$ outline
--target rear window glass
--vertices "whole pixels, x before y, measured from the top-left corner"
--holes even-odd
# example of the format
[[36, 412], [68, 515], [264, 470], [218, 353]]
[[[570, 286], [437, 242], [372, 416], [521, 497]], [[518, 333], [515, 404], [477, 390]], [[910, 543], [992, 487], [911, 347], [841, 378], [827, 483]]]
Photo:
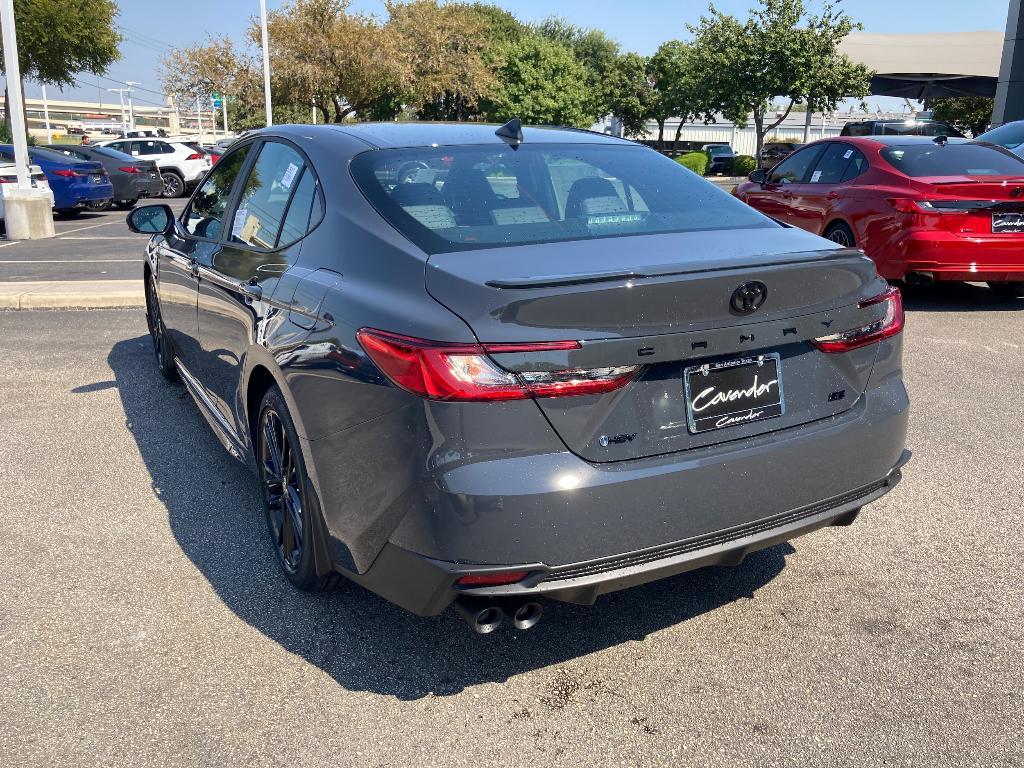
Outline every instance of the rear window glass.
[[505, 148], [470, 146], [368, 151], [356, 157], [352, 164], [354, 179], [383, 217], [421, 248], [430, 253], [552, 242], [699, 230], [778, 227], [771, 220], [667, 158], [646, 148], [625, 145], [541, 144]]
[[892, 166], [911, 177], [954, 176], [1024, 176], [1024, 161], [1011, 153], [999, 148], [978, 144], [948, 144], [944, 146], [929, 142], [928, 144], [895, 146], [882, 150], [881, 155]]

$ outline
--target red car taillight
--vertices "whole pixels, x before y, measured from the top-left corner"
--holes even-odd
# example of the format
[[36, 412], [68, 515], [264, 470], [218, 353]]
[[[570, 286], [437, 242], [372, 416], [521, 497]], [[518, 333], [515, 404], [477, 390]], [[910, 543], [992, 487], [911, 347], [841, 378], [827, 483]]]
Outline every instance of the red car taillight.
[[885, 315], [877, 321], [855, 329], [814, 339], [813, 344], [820, 350], [830, 353], [847, 352], [882, 340], [894, 336], [903, 330], [905, 318], [900, 291], [894, 287], [890, 287], [885, 293], [860, 303], [859, 307], [864, 308], [885, 303]]
[[510, 372], [497, 365], [487, 354], [514, 353], [580, 349], [582, 345], [576, 341], [545, 342], [533, 344], [450, 344], [414, 338], [372, 329], [362, 329], [357, 334], [358, 341], [377, 366], [396, 386], [424, 398], [447, 401], [495, 401], [605, 393], [621, 388], [633, 378], [640, 366], [622, 366], [588, 369], [569, 369], [557, 371]]
[[193, 153], [186, 158], [186, 160], [202, 160], [204, 156], [202, 154], [198, 153]]
[[126, 173], [133, 174], [141, 173], [142, 171], [138, 167], [132, 166], [126, 167], [119, 167], [118, 170]]
[[58, 170], [51, 171], [56, 175], [69, 178], [76, 176], [76, 172], [70, 169], [56, 169]]

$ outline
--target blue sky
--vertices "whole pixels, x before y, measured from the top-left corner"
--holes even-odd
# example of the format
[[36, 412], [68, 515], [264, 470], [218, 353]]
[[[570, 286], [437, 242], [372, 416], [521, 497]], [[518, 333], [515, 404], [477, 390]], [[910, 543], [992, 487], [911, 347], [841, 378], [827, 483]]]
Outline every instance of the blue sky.
[[[207, 34], [226, 33], [240, 39], [250, 17], [259, 12], [257, 0], [121, 0], [119, 22], [127, 39], [121, 44], [122, 59], [110, 67], [106, 79], [83, 74], [78, 88], [68, 92], [77, 98], [116, 103], [117, 95], [105, 91], [119, 84], [113, 80], [139, 80], [135, 97], [142, 102], [163, 103], [157, 71], [161, 54], [173, 46], [185, 46], [204, 39]], [[492, 0], [525, 21], [536, 21], [553, 14], [562, 16], [575, 24], [603, 29], [628, 49], [649, 55], [663, 40], [686, 36], [685, 24], [696, 21], [707, 8], [706, 0], [636, 0], [611, 2], [607, 0]], [[937, 32], [1005, 29], [1008, 0], [846, 0], [844, 8], [870, 32]], [[751, 0], [715, 0], [719, 10], [743, 17], [754, 4]], [[379, 0], [354, 0], [353, 9], [383, 15], [385, 5]], [[30, 96], [39, 96], [39, 86], [28, 82], [25, 89]], [[268, 0], [269, 8], [280, 7], [282, 0]], [[60, 98], [53, 89], [47, 89], [51, 98]], [[808, 0], [810, 7], [817, 7], [817, 0]]]

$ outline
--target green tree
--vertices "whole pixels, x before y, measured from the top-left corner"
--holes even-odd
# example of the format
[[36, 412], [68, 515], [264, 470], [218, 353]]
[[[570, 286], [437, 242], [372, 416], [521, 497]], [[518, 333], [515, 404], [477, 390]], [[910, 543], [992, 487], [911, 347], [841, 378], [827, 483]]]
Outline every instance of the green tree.
[[618, 57], [615, 64], [607, 74], [605, 84], [608, 94], [608, 111], [619, 120], [622, 126], [623, 135], [632, 138], [643, 137], [646, 133], [646, 122], [653, 109], [657, 96], [648, 73], [649, 59], [634, 53], [627, 53]]
[[[696, 67], [702, 74], [708, 95], [725, 117], [743, 126], [752, 114], [759, 154], [766, 134], [783, 122], [796, 103], [807, 103], [812, 110], [834, 109], [844, 97], [863, 97], [869, 91], [870, 71], [837, 52], [837, 44], [853, 30], [861, 28], [839, 8], [839, 0], [824, 0], [820, 15], [809, 14], [803, 0], [759, 0], [759, 7], [752, 10], [745, 23], [710, 6], [696, 26], [690, 26]], [[767, 117], [776, 96], [789, 103], [774, 122]]]
[[[113, 0], [15, 0], [14, 5], [20, 70], [23, 79], [59, 87], [74, 86], [76, 74], [84, 72], [100, 75], [105, 74], [109, 65], [121, 57], [118, 48], [121, 38], [113, 25], [119, 8]], [[5, 87], [5, 128], [10, 132], [8, 91]], [[0, 72], [4, 62], [0, 57]]]
[[985, 131], [991, 122], [994, 102], [991, 97], [971, 96], [945, 98], [935, 101], [933, 109], [934, 118], [948, 123], [962, 132], [969, 132], [972, 136], [976, 136]]
[[529, 35], [505, 47], [504, 62], [498, 73], [501, 84], [494, 96], [484, 102], [485, 113], [489, 119], [501, 122], [517, 117], [525, 123], [589, 127], [593, 123], [591, 98], [587, 86], [587, 71], [569, 48], [538, 35]]
[[692, 47], [687, 43], [676, 39], [664, 42], [648, 62], [648, 74], [653, 90], [648, 117], [656, 122], [659, 128], [658, 135], [659, 148], [664, 147], [664, 129], [667, 119], [673, 117], [680, 119], [673, 139], [678, 143], [684, 123], [699, 119], [710, 122], [715, 118], [709, 91], [705, 86], [706, 77], [699, 69]]
[[613, 112], [613, 102], [619, 97], [611, 89], [615, 69], [620, 63], [620, 45], [600, 30], [584, 28], [574, 25], [559, 17], [549, 17], [535, 27], [536, 34], [569, 49], [586, 70], [586, 84], [589, 97], [588, 108], [591, 117], [590, 125]]
[[481, 4], [447, 3], [442, 5], [435, 0], [412, 0], [403, 3], [387, 0], [386, 4], [390, 17], [384, 29], [395, 37], [398, 50], [402, 52], [403, 84], [400, 92], [393, 95], [380, 117], [392, 117], [400, 112], [403, 105], [425, 120], [468, 120], [478, 117], [480, 100], [491, 95], [498, 86], [497, 71], [501, 62], [500, 48], [518, 35], [515, 18], [498, 8]]

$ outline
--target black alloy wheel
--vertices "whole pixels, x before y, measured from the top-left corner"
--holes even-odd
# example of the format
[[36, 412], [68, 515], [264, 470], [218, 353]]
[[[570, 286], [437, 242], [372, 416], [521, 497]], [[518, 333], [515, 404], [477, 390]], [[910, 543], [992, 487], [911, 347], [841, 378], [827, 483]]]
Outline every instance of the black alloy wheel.
[[145, 288], [146, 312], [148, 327], [157, 361], [159, 371], [163, 377], [171, 381], [176, 381], [178, 377], [172, 354], [161, 315], [155, 275], [151, 274]]
[[332, 569], [318, 575], [315, 553], [321, 537], [316, 526], [320, 516], [316, 494], [312, 492], [296, 430], [283, 395], [278, 387], [272, 386], [266, 393], [259, 409], [254, 438], [255, 456], [257, 461], [262, 498], [273, 545], [284, 574], [294, 586], [305, 591], [320, 592], [335, 588], [341, 580], [340, 574]]
[[851, 248], [855, 246], [855, 240], [853, 232], [845, 223], [840, 222], [831, 226], [824, 236], [833, 242], [843, 247]]
[[166, 171], [161, 173], [163, 185], [161, 196], [165, 198], [173, 198], [180, 197], [184, 192], [185, 187], [183, 179], [176, 173], [172, 171]]
[[120, 210], [132, 210], [136, 205], [139, 199], [133, 199], [129, 200], [120, 200], [115, 202], [115, 206]]
[[281, 565], [289, 575], [295, 574], [299, 568], [303, 554], [305, 525], [304, 518], [303, 489], [295, 459], [295, 451], [280, 415], [271, 405], [263, 409], [260, 419], [259, 458], [264, 497], [272, 536]]

